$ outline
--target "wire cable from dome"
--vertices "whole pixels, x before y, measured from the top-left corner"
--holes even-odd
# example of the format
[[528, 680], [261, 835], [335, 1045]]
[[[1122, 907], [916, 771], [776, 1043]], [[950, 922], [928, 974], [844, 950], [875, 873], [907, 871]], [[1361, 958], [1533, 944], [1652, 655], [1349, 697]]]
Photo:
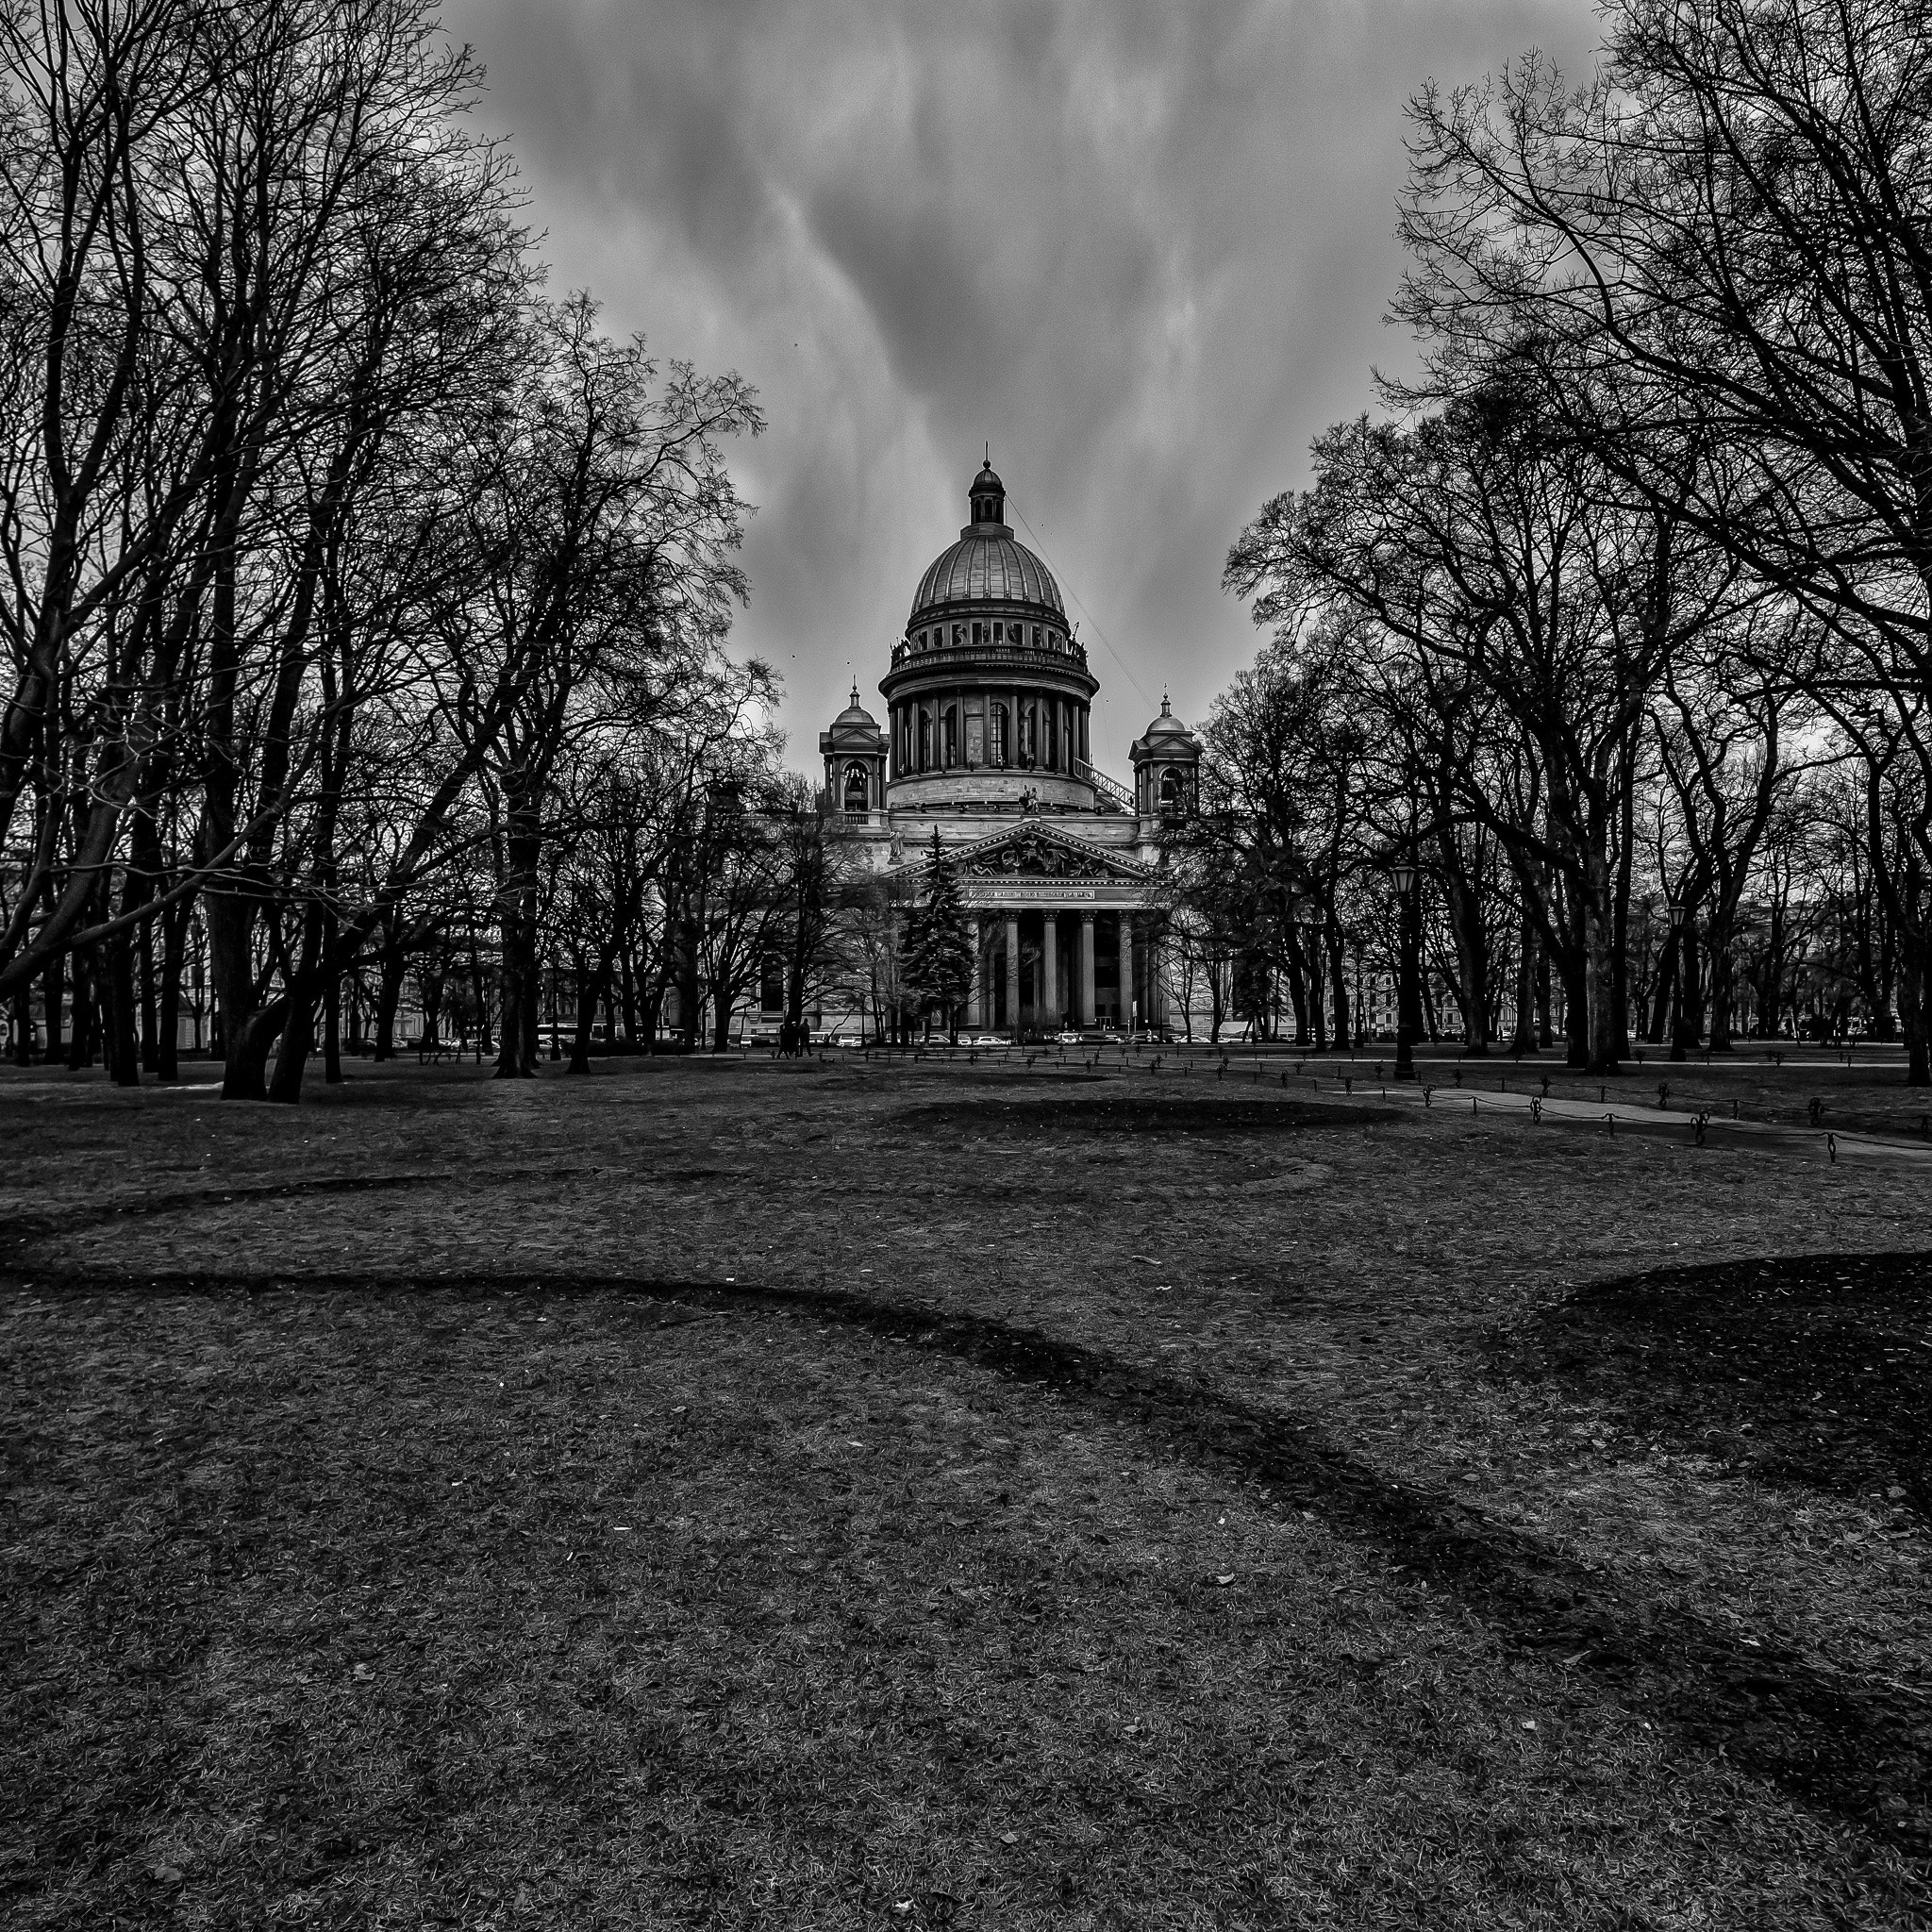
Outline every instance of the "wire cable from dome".
[[1111, 658], [1146, 706], [1152, 707], [1153, 700], [1117, 651], [1072, 585], [1071, 580], [1047, 553], [1046, 547], [1013, 501], [1011, 490], [1007, 490], [1007, 507], [1017, 519], [1058, 581], [1091, 625]]

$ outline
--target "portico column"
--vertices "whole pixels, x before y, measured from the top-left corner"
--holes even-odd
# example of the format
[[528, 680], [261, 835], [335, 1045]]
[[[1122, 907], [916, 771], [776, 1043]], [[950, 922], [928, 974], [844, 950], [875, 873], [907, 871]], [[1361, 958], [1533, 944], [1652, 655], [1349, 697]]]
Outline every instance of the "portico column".
[[1057, 913], [1049, 907], [1042, 912], [1042, 994], [1041, 1004], [1044, 1023], [1057, 1031], [1060, 1009], [1058, 994]]
[[1008, 1029], [1017, 1035], [1020, 1010], [1020, 926], [1017, 915], [1010, 913], [1006, 922], [1006, 953], [1007, 1023]]
[[976, 912], [970, 919], [973, 948], [973, 965], [967, 1007], [966, 1021], [968, 1026], [976, 1029], [981, 1025], [981, 1013], [983, 965], [981, 949], [983, 941], [982, 921]]
[[1120, 1023], [1124, 1029], [1130, 1029], [1133, 1023], [1133, 1004], [1134, 983], [1131, 914], [1124, 908], [1119, 913], [1119, 934]]
[[1147, 984], [1146, 1000], [1149, 1025], [1157, 1029], [1164, 1028], [1166, 1024], [1165, 996], [1162, 975], [1163, 937], [1160, 921], [1157, 918], [1150, 925], [1145, 943], [1145, 958]]
[[1077, 969], [1078, 975], [1077, 1024], [1083, 1027], [1091, 1027], [1095, 1022], [1095, 912], [1089, 910], [1080, 914]]

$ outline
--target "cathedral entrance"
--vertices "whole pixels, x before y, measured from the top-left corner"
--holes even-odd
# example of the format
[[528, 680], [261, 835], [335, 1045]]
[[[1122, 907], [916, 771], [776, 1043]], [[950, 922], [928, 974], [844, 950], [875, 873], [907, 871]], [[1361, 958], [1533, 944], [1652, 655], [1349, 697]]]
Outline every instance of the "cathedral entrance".
[[1093, 1026], [1126, 1029], [1137, 1018], [1137, 952], [1145, 950], [1132, 912], [1052, 907], [1017, 907], [978, 915], [977, 972], [968, 1011], [969, 1026], [996, 1029], [1011, 1037], [1016, 1031], [1042, 1034]]

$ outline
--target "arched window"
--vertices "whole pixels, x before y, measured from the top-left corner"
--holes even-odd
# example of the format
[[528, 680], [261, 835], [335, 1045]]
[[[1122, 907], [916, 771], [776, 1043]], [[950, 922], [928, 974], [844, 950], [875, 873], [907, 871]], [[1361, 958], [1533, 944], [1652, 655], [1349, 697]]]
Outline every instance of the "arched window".
[[1005, 706], [993, 706], [990, 713], [990, 739], [989, 760], [992, 766], [1003, 767], [1008, 764], [1008, 714]]
[[1186, 803], [1185, 775], [1178, 767], [1169, 766], [1162, 771], [1159, 782], [1159, 801], [1161, 808], [1169, 811], [1179, 810]]
[[870, 797], [869, 774], [864, 764], [855, 760], [846, 767], [843, 796], [843, 808], [848, 812], [864, 812], [869, 808]]

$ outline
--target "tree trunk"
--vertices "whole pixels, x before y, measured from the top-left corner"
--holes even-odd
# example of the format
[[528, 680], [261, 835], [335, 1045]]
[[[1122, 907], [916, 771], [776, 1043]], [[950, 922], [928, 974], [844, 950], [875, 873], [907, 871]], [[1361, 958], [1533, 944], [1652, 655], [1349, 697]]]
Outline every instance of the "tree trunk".
[[1714, 922], [1708, 933], [1710, 1013], [1708, 1042], [1710, 1051], [1727, 1053], [1734, 1049], [1733, 1032], [1734, 971], [1728, 924]]
[[1635, 846], [1635, 764], [1639, 741], [1636, 733], [1626, 733], [1619, 758], [1618, 861], [1613, 876], [1615, 881], [1611, 927], [1611, 996], [1614, 1006], [1613, 1051], [1615, 1064], [1630, 1057], [1628, 958], [1628, 916]]
[[142, 1071], [158, 1074], [159, 1062], [159, 975], [157, 944], [157, 920], [142, 921], [138, 930], [139, 1003]]
[[1680, 928], [1677, 1013], [1671, 1056], [1674, 1061], [1686, 1059], [1690, 1051], [1701, 1043], [1703, 1036], [1704, 994], [1699, 944], [1694, 924], [1687, 917]]
[[406, 960], [398, 919], [395, 926], [387, 930], [381, 954], [376, 1006], [376, 1028], [373, 1057], [377, 1062], [391, 1059], [395, 1054], [395, 1023], [400, 1001]]
[[[1293, 1045], [1306, 1048], [1310, 1042], [1310, 1007], [1304, 984], [1299, 947], [1291, 937], [1285, 978], [1294, 1028]], [[1244, 1003], [1249, 1009], [1247, 1015], [1258, 1039], [1266, 1033], [1267, 982], [1257, 974], [1250, 998]], [[1124, 1012], [1128, 1003], [1124, 995]]]
[[[1457, 960], [1459, 1001], [1464, 1024], [1465, 1050], [1473, 1056], [1486, 1056], [1489, 1052], [1491, 998], [1489, 952], [1478, 896], [1456, 864], [1446, 870], [1445, 888], [1450, 924]], [[1447, 834], [1443, 841], [1446, 853], [1454, 843]]]
[[141, 1050], [137, 1033], [137, 1010], [133, 932], [125, 927], [106, 941], [108, 1028], [107, 1059], [116, 1086], [136, 1087], [140, 1086]]
[[294, 1105], [299, 1103], [307, 1060], [314, 1049], [314, 998], [305, 977], [282, 1003], [282, 1022], [278, 1036], [275, 1073], [266, 1096], [277, 1104]]
[[1566, 950], [1561, 965], [1566, 1009], [1566, 1065], [1580, 1071], [1587, 1069], [1589, 1062], [1589, 986], [1585, 957], [1581, 949], [1572, 946]]
[[1334, 1008], [1336, 1039], [1339, 1049], [1347, 1050], [1353, 1043], [1360, 1017], [1352, 1013], [1343, 937], [1332, 902], [1327, 908], [1324, 931], [1325, 950], [1329, 968], [1330, 994]]
[[1514, 1022], [1512, 1031], [1511, 1051], [1516, 1054], [1536, 1051], [1539, 1043], [1536, 1018], [1537, 962], [1541, 950], [1540, 937], [1528, 909], [1524, 908], [1521, 915], [1516, 975]]
[[67, 994], [67, 964], [65, 955], [56, 955], [48, 963], [42, 980], [46, 1038], [43, 1056], [45, 1064], [56, 1065], [62, 1056], [66, 1030], [63, 1018], [63, 1008]]
[[606, 949], [595, 966], [590, 964], [587, 956], [577, 955], [574, 959], [574, 975], [576, 991], [576, 1023], [573, 1038], [568, 1070], [571, 1074], [590, 1074], [590, 1045], [597, 1003], [606, 995], [615, 963], [613, 954]]
[[94, 969], [96, 949], [91, 946], [76, 949], [70, 955], [71, 1004], [72, 1024], [68, 1045], [67, 1065], [72, 1072], [92, 1067], [94, 1052], [95, 1007]]
[[185, 895], [167, 908], [159, 921], [161, 946], [159, 976], [156, 1071], [158, 1080], [169, 1084], [178, 1079], [179, 1029], [184, 957], [193, 901]]
[[1927, 1000], [1927, 947], [1921, 933], [1900, 933], [1899, 1001], [1901, 1027], [1908, 1051], [1907, 1084], [1911, 1087], [1932, 1086], [1932, 1008]]
[[264, 1093], [261, 1074], [273, 1028], [256, 1055], [248, 1045], [257, 1013], [254, 962], [251, 954], [252, 913], [245, 901], [234, 893], [210, 891], [205, 894], [210, 979], [222, 1010], [225, 1051], [223, 1099], [263, 1099]]
[[299, 957], [290, 964], [275, 1073], [267, 1098], [280, 1104], [298, 1105], [308, 1058], [314, 1052], [314, 1012], [327, 963], [327, 924], [322, 906], [311, 904], [304, 918]]
[[[344, 1076], [341, 1062], [341, 1015], [342, 980], [340, 973], [330, 971], [325, 990], [325, 1082], [330, 1086], [343, 1084]], [[329, 949], [333, 952], [337, 923], [332, 914], [329, 920]]]
[[[679, 997], [679, 1028], [681, 1042], [687, 1051], [694, 1051], [698, 1043], [701, 1014], [699, 937], [697, 923], [687, 916], [685, 923], [680, 926], [676, 978]], [[895, 1012], [895, 1027], [903, 1032], [904, 1019]], [[1009, 1024], [1018, 1026], [1016, 1014], [1009, 1017]]]
[[265, 1071], [268, 1058], [281, 1030], [285, 1004], [278, 998], [238, 1024], [225, 1013], [225, 1074], [222, 1091], [223, 1099], [265, 1100], [267, 1096]]
[[1583, 920], [1588, 1036], [1587, 1071], [1594, 1074], [1616, 1073], [1620, 1066], [1619, 1042], [1623, 1032], [1616, 1008], [1621, 990], [1615, 957], [1614, 909], [1610, 870], [1602, 854], [1591, 851], [1585, 857], [1589, 874], [1584, 880]]
[[538, 1008], [537, 912], [541, 838], [535, 787], [525, 772], [516, 771], [506, 778], [505, 868], [497, 894], [501, 959], [501, 1032], [495, 1075], [500, 1078], [529, 1078], [535, 1075], [538, 1047]]
[[482, 968], [479, 952], [473, 941], [470, 952], [471, 976], [477, 1028], [476, 1052], [479, 1063], [482, 1054], [493, 1051], [488, 989]]

